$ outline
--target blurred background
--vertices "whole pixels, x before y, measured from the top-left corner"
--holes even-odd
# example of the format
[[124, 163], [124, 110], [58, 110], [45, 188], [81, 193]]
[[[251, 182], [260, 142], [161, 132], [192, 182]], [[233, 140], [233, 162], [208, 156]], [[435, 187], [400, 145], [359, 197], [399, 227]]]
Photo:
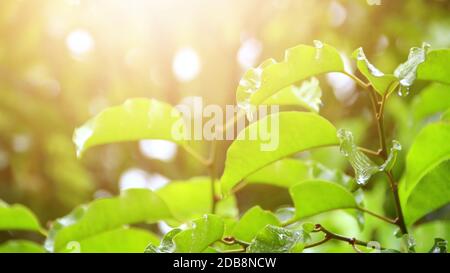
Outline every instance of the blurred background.
[[[173, 104], [188, 103], [193, 96], [202, 96], [206, 103], [235, 104], [235, 90], [244, 71], [268, 58], [282, 59], [285, 49], [301, 43], [310, 44], [316, 39], [335, 46], [348, 58], [347, 67], [354, 71], [354, 64], [350, 57], [353, 50], [362, 46], [372, 63], [385, 72], [392, 72], [398, 64], [405, 60], [411, 47], [427, 42], [434, 48], [450, 47], [450, 0], [369, 1], [323, 0], [130, 0], [1, 0], [0, 5], [0, 198], [9, 203], [21, 203], [31, 208], [43, 222], [65, 215], [75, 206], [99, 197], [117, 194], [121, 188], [140, 186], [156, 188], [174, 179], [180, 180], [206, 174], [206, 170], [173, 144], [162, 141], [146, 141], [99, 147], [90, 151], [80, 160], [76, 159], [72, 137], [73, 129], [106, 107], [119, 104], [129, 97], [155, 98]], [[320, 113], [337, 125], [351, 128], [360, 143], [373, 143], [376, 136], [372, 127], [367, 97], [357, 92], [355, 84], [347, 77], [337, 74], [320, 76], [324, 105]], [[290, 202], [287, 191], [252, 185], [239, 194], [239, 204], [243, 209], [258, 203], [269, 210]], [[389, 130], [407, 146], [410, 141], [406, 124], [394, 125], [406, 120], [413, 96], [400, 99], [394, 98], [387, 115]], [[334, 157], [320, 151], [308, 155], [328, 166], [348, 168], [347, 164], [335, 150]], [[390, 197], [381, 185], [371, 200]], [[221, 168], [228, 143], [222, 142], [219, 154]], [[395, 213], [387, 200], [386, 213]], [[205, 143], [198, 146], [206, 153], [209, 146]], [[420, 89], [425, 86], [419, 82], [414, 88]], [[367, 231], [369, 237], [379, 231]], [[401, 174], [401, 163], [397, 172]]]

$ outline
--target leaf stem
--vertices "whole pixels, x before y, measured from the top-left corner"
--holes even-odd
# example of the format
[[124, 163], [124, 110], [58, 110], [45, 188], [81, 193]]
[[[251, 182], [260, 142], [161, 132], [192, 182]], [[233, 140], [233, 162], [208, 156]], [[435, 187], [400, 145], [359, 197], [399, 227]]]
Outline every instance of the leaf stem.
[[206, 159], [200, 154], [194, 150], [191, 146], [187, 145], [183, 145], [184, 150], [187, 152], [199, 162], [203, 165], [208, 166], [209, 162], [208, 159]]
[[[333, 239], [336, 240], [347, 242], [353, 246], [358, 245], [364, 246], [366, 247], [368, 246], [368, 242], [367, 242], [353, 238], [346, 237], [332, 232], [328, 230], [319, 224], [316, 224], [315, 229], [316, 231], [320, 231], [324, 233], [325, 234], [325, 238], [330, 238], [326, 241]], [[324, 240], [322, 240], [321, 243], [327, 242]]]
[[346, 72], [342, 72], [346, 75], [351, 78], [360, 86], [365, 89], [369, 88], [370, 85], [371, 87], [370, 83], [366, 83], [354, 75], [350, 73]]
[[214, 214], [216, 210], [217, 203], [219, 199], [216, 195], [215, 180], [216, 182], [216, 169], [215, 162], [217, 146], [217, 142], [218, 141], [214, 140], [211, 142], [210, 153], [209, 157], [207, 161], [207, 165], [210, 177], [211, 183], [211, 195], [212, 201], [211, 212]]
[[[388, 95], [399, 84], [395, 84], [390, 86], [386, 93], [382, 97], [380, 104], [379, 111], [377, 108], [378, 101], [377, 101], [375, 92], [373, 88], [370, 90], [373, 112], [377, 126], [378, 134], [380, 142], [380, 153], [382, 157], [386, 160], [387, 156], [387, 151], [386, 140], [383, 121], [384, 119], [384, 109]], [[392, 192], [394, 196], [395, 205], [397, 216], [395, 222], [399, 227], [402, 234], [407, 234], [408, 232], [407, 228], [405, 223], [398, 191], [398, 186], [394, 179], [391, 171], [386, 172], [388, 177]]]
[[387, 171], [386, 174], [389, 180], [392, 192], [393, 192], [396, 210], [398, 218], [396, 219], [396, 223], [399, 227], [403, 235], [408, 233], [407, 226], [406, 226], [402, 210], [401, 205], [400, 199], [398, 191], [398, 185], [395, 181], [391, 172], [392, 171]]
[[357, 209], [363, 212], [373, 216], [388, 223], [396, 225], [396, 220], [391, 219], [387, 217], [380, 215], [374, 212], [368, 210], [362, 207], [357, 207]]

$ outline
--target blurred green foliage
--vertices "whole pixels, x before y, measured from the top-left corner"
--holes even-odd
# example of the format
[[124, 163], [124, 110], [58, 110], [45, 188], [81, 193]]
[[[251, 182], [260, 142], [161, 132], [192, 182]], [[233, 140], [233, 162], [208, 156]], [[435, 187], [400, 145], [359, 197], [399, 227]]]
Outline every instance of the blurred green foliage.
[[[202, 167], [180, 149], [170, 163], [146, 157], [137, 143], [103, 146], [78, 161], [72, 139], [73, 129], [104, 108], [119, 104], [129, 97], [148, 97], [175, 104], [190, 96], [202, 96], [208, 103], [235, 104], [235, 91], [247, 65], [256, 65], [270, 56], [280, 60], [285, 49], [301, 43], [310, 44], [316, 39], [333, 45], [349, 58], [356, 48], [363, 47], [370, 61], [383, 71], [391, 71], [406, 59], [410, 47], [427, 42], [434, 48], [450, 48], [450, 1], [436, 0], [383, 1], [381, 6], [368, 5], [367, 1], [333, 0], [209, 1], [191, 0], [146, 1], [70, 0], [45, 0], [39, 1], [0, 1], [0, 198], [6, 202], [24, 204], [36, 213], [44, 226], [51, 219], [63, 216], [77, 205], [105, 195], [118, 195], [121, 175], [130, 168], [138, 168], [152, 174], [159, 174], [173, 180], [206, 174]], [[322, 76], [321, 85], [324, 105], [320, 113], [339, 128], [344, 127], [353, 131], [357, 143], [372, 145], [376, 130], [370, 123], [370, 114], [366, 95], [355, 92], [357, 87], [340, 78]], [[416, 97], [393, 98], [387, 106], [387, 132], [393, 132], [404, 148], [394, 173], [398, 175], [402, 170], [406, 151], [417, 133], [435, 113], [449, 108], [443, 99], [435, 104], [430, 102], [433, 96], [443, 96], [439, 85], [429, 86], [419, 82], [411, 92], [416, 93], [426, 89]], [[238, 194], [239, 204], [244, 210], [259, 204], [266, 209], [274, 209], [290, 202], [287, 194], [279, 189], [268, 186], [252, 185]], [[174, 55], [182, 48], [193, 48], [200, 62], [199, 75], [190, 81], [182, 81], [173, 74]], [[426, 246], [417, 245], [418, 250], [431, 249], [433, 237], [450, 238], [448, 226], [432, 221], [415, 231], [416, 239]], [[368, 195], [368, 207], [380, 213], [395, 214], [385, 186], [376, 186]], [[334, 227], [335, 231], [348, 234], [359, 229], [353, 218], [340, 212], [335, 212], [320, 220]], [[376, 239], [390, 248], [398, 243], [391, 241], [393, 228], [375, 224], [362, 232], [365, 239]], [[325, 151], [311, 151], [311, 157], [329, 167], [347, 167], [344, 159], [334, 147]], [[320, 247], [317, 251], [349, 251], [350, 246], [334, 243]], [[222, 142], [218, 154], [218, 168], [222, 170], [228, 142]], [[73, 33], [80, 35], [82, 43], [74, 46], [69, 39]], [[245, 44], [251, 49], [250, 60], [237, 58], [245, 51]], [[16, 235], [0, 233], [0, 242]], [[208, 144], [200, 143], [198, 148], [206, 150]], [[35, 247], [18, 243], [14, 247]], [[388, 204], [385, 208], [380, 205], [385, 198]], [[26, 235], [36, 240], [38, 235]], [[280, 198], [273, 197], [279, 190]], [[365, 219], [374, 222], [378, 219]]]

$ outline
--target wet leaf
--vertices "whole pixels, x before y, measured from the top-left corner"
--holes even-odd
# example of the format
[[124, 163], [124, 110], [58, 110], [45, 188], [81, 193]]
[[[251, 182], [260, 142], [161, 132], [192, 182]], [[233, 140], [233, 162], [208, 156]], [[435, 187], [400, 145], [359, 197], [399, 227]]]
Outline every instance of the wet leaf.
[[424, 62], [426, 58], [428, 49], [429, 49], [430, 45], [424, 43], [421, 48], [417, 47], [411, 48], [406, 62], [399, 65], [394, 72], [394, 75], [398, 78], [400, 85], [400, 92], [404, 92], [403, 95], [406, 95], [410, 88], [413, 84], [417, 77], [417, 72], [418, 66]]
[[293, 201], [296, 209], [296, 219], [300, 219], [336, 209], [356, 208], [357, 204], [353, 195], [342, 186], [332, 182], [317, 180], [311, 180], [309, 181], [305, 181], [291, 187], [290, 192]]
[[281, 90], [310, 77], [328, 72], [344, 72], [344, 67], [343, 62], [339, 53], [336, 49], [319, 41], [315, 41], [314, 46], [300, 45], [287, 50], [283, 61], [278, 63], [272, 59], [267, 60], [258, 67], [250, 69], [246, 72], [241, 80], [237, 89], [236, 96], [237, 103], [244, 111], [248, 112], [252, 107], [260, 104]]
[[369, 81], [374, 88], [379, 94], [384, 95], [389, 89], [397, 80], [395, 76], [390, 74], [386, 74], [382, 72], [369, 62], [362, 48], [360, 47], [353, 53], [353, 57], [357, 60], [357, 66], [359, 70]]
[[124, 225], [145, 222], [149, 223], [172, 218], [172, 215], [164, 202], [154, 192], [144, 189], [130, 189], [122, 192], [120, 196], [112, 198], [98, 199], [86, 205], [82, 205], [76, 208], [68, 215], [62, 218], [57, 219], [53, 224], [45, 244], [46, 249], [51, 252], [57, 252], [65, 249], [67, 244], [74, 241], [81, 241], [93, 236], [122, 227]]
[[268, 225], [279, 226], [280, 222], [277, 218], [272, 212], [261, 209], [259, 206], [255, 206], [247, 211], [241, 218], [234, 228], [234, 229], [231, 235], [238, 240], [246, 242], [250, 242], [256, 235], [261, 230]]
[[173, 237], [173, 241], [175, 242], [176, 248], [176, 253], [196, 253], [204, 251], [208, 246], [222, 238], [224, 230], [224, 224], [223, 220], [219, 217], [215, 215], [208, 214], [200, 218], [193, 221], [193, 226], [191, 229], [185, 230], [181, 232]]
[[448, 243], [447, 240], [440, 238], [435, 238], [433, 247], [430, 249], [429, 253], [447, 253], [447, 247]]
[[268, 105], [283, 105], [300, 106], [311, 111], [318, 112], [322, 103], [321, 99], [322, 91], [319, 85], [319, 81], [315, 78], [311, 78], [311, 79], [303, 82], [301, 86], [298, 87], [294, 85], [285, 88], [270, 97], [263, 102], [263, 104]]
[[280, 227], [273, 226], [268, 224], [264, 229], [259, 232], [255, 238], [251, 243], [247, 249], [247, 252], [252, 253], [279, 253], [300, 252], [303, 250], [306, 240], [304, 236], [303, 231], [299, 230], [291, 230]]
[[174, 229], [165, 234], [158, 247], [157, 245], [156, 247], [154, 243], [150, 243], [145, 249], [145, 253], [171, 253], [175, 252], [176, 248], [175, 242], [173, 240], [174, 236], [175, 236], [181, 232], [182, 230], [178, 228]]
[[[293, 112], [284, 112], [270, 115], [250, 125], [238, 135], [238, 139], [234, 141], [228, 149], [225, 164], [225, 169], [221, 180], [221, 184], [223, 193], [227, 193], [242, 180], [252, 174], [266, 166], [278, 160], [302, 151], [327, 146], [336, 145], [338, 141], [336, 137], [336, 131], [333, 125], [325, 119], [313, 113]], [[274, 126], [266, 126], [270, 140], [263, 140], [261, 135], [252, 140], [249, 136], [251, 131], [258, 131], [268, 123], [275, 123]]]
[[[77, 155], [81, 156], [83, 152], [90, 148], [98, 145], [129, 141], [135, 141], [143, 139], [152, 139], [167, 140], [182, 144], [184, 129], [181, 114], [168, 104], [152, 99], [146, 99], [140, 98], [126, 100], [123, 105], [108, 108], [75, 130], [73, 140], [77, 148]], [[176, 134], [172, 131], [175, 130]]]

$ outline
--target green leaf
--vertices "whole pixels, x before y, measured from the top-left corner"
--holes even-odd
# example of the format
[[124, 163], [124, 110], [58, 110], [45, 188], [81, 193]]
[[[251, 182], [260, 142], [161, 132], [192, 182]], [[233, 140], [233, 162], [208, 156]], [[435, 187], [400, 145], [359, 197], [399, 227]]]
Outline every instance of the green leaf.
[[324, 212], [337, 209], [356, 208], [357, 204], [353, 195], [342, 186], [332, 182], [317, 180], [311, 180], [309, 181], [305, 181], [294, 186], [289, 190], [296, 209], [296, 219], [299, 219], [311, 216]]
[[266, 184], [273, 185], [281, 187], [288, 188], [299, 182], [312, 178], [310, 166], [306, 162], [294, 159], [287, 158], [275, 162], [257, 171], [249, 176], [245, 179], [246, 183], [251, 184]]
[[411, 224], [422, 217], [444, 206], [450, 202], [450, 183], [447, 182], [450, 181], [450, 160], [447, 160], [428, 172], [420, 181], [415, 188], [411, 191], [407, 197], [406, 203], [403, 206], [406, 222], [407, 224]]
[[[270, 115], [248, 126], [245, 130], [241, 131], [237, 138], [230, 146], [227, 152], [227, 157], [225, 163], [225, 169], [221, 180], [222, 192], [227, 193], [237, 184], [249, 175], [278, 160], [302, 151], [337, 144], [336, 130], [330, 122], [323, 118], [313, 113], [294, 112], [283, 112]], [[267, 129], [270, 137], [270, 142], [262, 140], [260, 136], [253, 140], [247, 136], [252, 132], [258, 132], [262, 128]], [[266, 124], [269, 123], [276, 123], [270, 126]]]
[[357, 65], [358, 69], [369, 81], [374, 88], [379, 94], [384, 95], [389, 89], [397, 80], [395, 76], [390, 74], [386, 74], [377, 69], [374, 65], [369, 62], [362, 48], [360, 47], [353, 53], [353, 57], [357, 60]]
[[360, 151], [354, 142], [352, 133], [349, 131], [344, 129], [340, 129], [337, 134], [340, 141], [340, 148], [343, 155], [347, 158], [354, 170], [356, 182], [360, 185], [366, 185], [371, 176], [379, 172], [383, 171], [387, 171], [392, 169], [396, 161], [397, 153], [401, 150], [401, 146], [399, 142], [395, 140], [393, 140], [391, 149], [387, 159], [383, 164], [379, 166], [375, 163], [368, 157], [364, 153]]
[[450, 138], [450, 123], [446, 122], [438, 122], [427, 126], [417, 135], [410, 149], [406, 159], [406, 190], [409, 192], [417, 185], [427, 172], [434, 168], [442, 162], [450, 159], [450, 145], [448, 145], [448, 141]]
[[149, 242], [156, 244], [159, 242], [159, 238], [155, 235], [145, 230], [134, 228], [121, 228], [109, 231], [75, 242], [69, 243], [62, 252], [98, 253], [143, 253]]
[[[177, 220], [182, 221], [200, 217], [205, 214], [210, 212], [212, 208], [211, 181], [209, 177], [198, 177], [185, 181], [173, 181], [156, 192], [167, 205]], [[224, 216], [233, 217], [237, 215], [236, 201], [234, 196], [230, 195], [218, 202], [217, 207], [217, 213]]]
[[255, 238], [247, 248], [247, 252], [252, 253], [279, 253], [300, 252], [303, 250], [306, 240], [305, 236], [301, 230], [291, 230], [283, 228], [270, 225], [267, 225], [264, 229], [259, 232]]
[[185, 230], [176, 235], [175, 235], [173, 239], [176, 245], [176, 252], [181, 253], [196, 253], [204, 251], [209, 245], [221, 239], [223, 235], [224, 229], [224, 222], [220, 217], [215, 215], [207, 214], [201, 218], [193, 221], [193, 228], [191, 229]]
[[145, 252], [146, 253], [171, 253], [175, 252], [176, 248], [175, 242], [173, 240], [174, 237], [182, 231], [181, 229], [177, 228], [176, 229], [172, 229], [172, 230], [165, 234], [164, 238], [163, 238], [158, 246], [155, 245], [157, 244], [151, 243], [146, 247]]
[[425, 62], [428, 49], [429, 49], [430, 45], [424, 43], [421, 48], [417, 47], [411, 48], [406, 62], [399, 65], [394, 72], [394, 75], [398, 78], [400, 85], [400, 89], [399, 94], [401, 95], [409, 93], [409, 89], [413, 84], [417, 77], [417, 70], [419, 65]]
[[1, 244], [0, 245], [0, 253], [45, 253], [45, 249], [40, 245], [30, 241], [24, 240], [11, 240]]
[[433, 247], [430, 249], [429, 253], [447, 253], [447, 247], [448, 243], [447, 240], [440, 238], [435, 238]]
[[241, 80], [237, 89], [236, 96], [237, 102], [240, 107], [246, 111], [248, 111], [251, 105], [258, 105], [262, 103], [267, 99], [281, 90], [298, 82], [319, 74], [330, 72], [344, 72], [344, 64], [338, 51], [332, 47], [319, 41], [314, 41], [315, 46], [300, 45], [287, 50], [283, 61], [278, 63], [274, 60], [270, 59], [262, 63], [259, 67], [248, 70]]
[[87, 205], [82, 205], [73, 210], [70, 214], [62, 218], [56, 220], [53, 225], [45, 244], [47, 250], [51, 252], [56, 252], [65, 248], [68, 243], [72, 241], [78, 242], [107, 231], [116, 229], [124, 225], [145, 222], [154, 222], [161, 220], [170, 219], [172, 216], [167, 206], [154, 192], [144, 189], [130, 189], [122, 192], [120, 196], [113, 198], [106, 198], [96, 200]]
[[419, 121], [425, 118], [444, 111], [450, 108], [450, 86], [442, 84], [436, 83], [432, 83], [423, 90], [419, 94], [414, 97], [411, 106], [411, 110], [416, 121]]
[[4, 202], [0, 200], [0, 230], [27, 230], [39, 232], [41, 229], [39, 221], [35, 215], [29, 209], [24, 206], [17, 204], [11, 206]]
[[269, 211], [263, 210], [260, 206], [255, 206], [246, 212], [239, 221], [236, 225], [231, 235], [235, 238], [241, 241], [245, 242], [249, 242], [255, 237], [258, 232], [268, 225], [279, 226], [280, 222], [274, 214]]
[[437, 81], [438, 82], [450, 85], [450, 49], [442, 49], [438, 50], [433, 50], [428, 52], [425, 62], [420, 65], [417, 70], [417, 78], [421, 80]]
[[322, 91], [319, 85], [319, 81], [315, 78], [311, 78], [310, 80], [304, 81], [300, 87], [293, 85], [285, 88], [273, 95], [263, 102], [263, 104], [268, 105], [286, 105], [295, 106], [297, 105], [314, 112], [319, 112], [320, 107], [322, 103], [321, 101]]
[[172, 132], [173, 128], [178, 128], [177, 124], [182, 124], [181, 114], [168, 104], [152, 99], [147, 99], [139, 98], [126, 100], [123, 105], [112, 107], [103, 111], [80, 127], [75, 130], [73, 140], [77, 148], [77, 155], [81, 156], [83, 152], [90, 148], [98, 145], [105, 144], [128, 141], [134, 141], [144, 139], [157, 139], [173, 141], [177, 143], [182, 143], [179, 137], [184, 131], [183, 127], [179, 126], [180, 132]]

